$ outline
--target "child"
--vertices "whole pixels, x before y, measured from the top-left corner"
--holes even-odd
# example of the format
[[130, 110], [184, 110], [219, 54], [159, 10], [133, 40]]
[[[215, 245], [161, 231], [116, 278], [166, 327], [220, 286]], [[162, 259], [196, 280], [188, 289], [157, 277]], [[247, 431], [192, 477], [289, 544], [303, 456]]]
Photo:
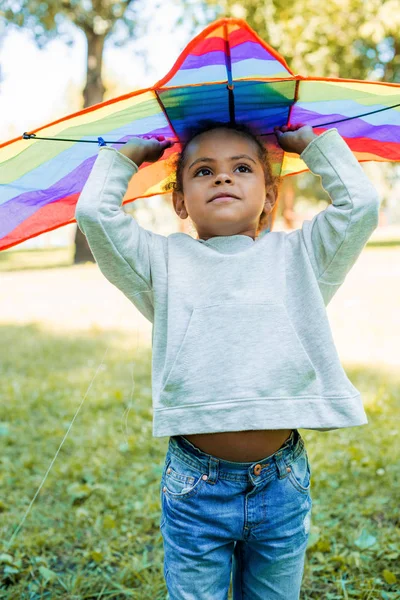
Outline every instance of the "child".
[[233, 557], [233, 599], [294, 600], [299, 598], [311, 513], [309, 458], [298, 428], [325, 431], [368, 423], [359, 393], [344, 373], [333, 341], [325, 308], [344, 280], [378, 222], [379, 201], [376, 192], [336, 128], [317, 136], [309, 125], [274, 128], [281, 148], [299, 154], [311, 171], [319, 176], [333, 203], [293, 233], [260, 231], [260, 225], [270, 218], [276, 202], [277, 189], [262, 142], [246, 127], [217, 124], [194, 134], [183, 149], [177, 167], [173, 196], [174, 209], [182, 219], [190, 216], [198, 233], [198, 240], [181, 232], [164, 237], [143, 229], [120, 207], [129, 182], [142, 162], [156, 162], [171, 143], [164, 139], [133, 139], [119, 151], [103, 146], [76, 207], [76, 218], [104, 275], [153, 323], [152, 387], [153, 391], [153, 436], [170, 436], [160, 488], [162, 512], [160, 525], [164, 546], [164, 572], [170, 600], [222, 600], [227, 598]]

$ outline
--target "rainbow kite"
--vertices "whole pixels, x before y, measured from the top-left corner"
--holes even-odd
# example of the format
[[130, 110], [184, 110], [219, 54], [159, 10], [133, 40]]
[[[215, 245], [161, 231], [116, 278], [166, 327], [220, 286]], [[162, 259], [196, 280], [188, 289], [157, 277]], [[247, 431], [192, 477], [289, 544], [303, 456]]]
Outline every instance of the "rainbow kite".
[[209, 25], [188, 44], [169, 73], [152, 87], [124, 95], [72, 114], [0, 145], [0, 250], [11, 247], [40, 234], [74, 222], [75, 205], [96, 159], [101, 138], [109, 145], [118, 149], [133, 136], [163, 135], [175, 142], [156, 163], [144, 163], [129, 184], [123, 203], [131, 202], [138, 198], [165, 193], [164, 186], [171, 178], [170, 159], [177, 153], [192, 127], [205, 119], [226, 122], [246, 123], [262, 136], [270, 153], [274, 174], [286, 176], [306, 171], [307, 167], [298, 155], [284, 152], [278, 144], [273, 129], [276, 125], [303, 123], [312, 126], [318, 134], [334, 125], [359, 161], [400, 161], [400, 84], [343, 79], [313, 78], [293, 74], [283, 58], [257, 35], [242, 19], [224, 18]]

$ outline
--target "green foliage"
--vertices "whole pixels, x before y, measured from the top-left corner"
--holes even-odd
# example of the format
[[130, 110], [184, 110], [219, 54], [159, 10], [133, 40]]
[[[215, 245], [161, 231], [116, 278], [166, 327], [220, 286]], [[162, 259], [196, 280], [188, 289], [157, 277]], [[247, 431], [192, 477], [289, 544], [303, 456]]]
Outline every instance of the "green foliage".
[[[284, 0], [201, 0], [209, 9], [209, 20], [224, 16], [242, 18], [267, 42], [283, 56], [294, 73], [311, 76], [363, 79], [368, 78], [393, 82], [400, 82], [400, 14], [397, 0], [331, 0], [327, 3], [316, 0], [297, 0], [291, 3]], [[195, 10], [192, 0], [182, 0], [185, 4]]]
[[0, 19], [7, 24], [28, 28], [32, 34], [39, 47], [43, 47], [51, 39], [62, 37], [66, 43], [72, 43], [72, 39], [65, 27], [66, 22], [74, 24], [88, 35], [93, 34], [97, 36], [107, 36], [113, 29], [118, 22], [119, 26], [118, 32], [114, 30], [116, 45], [121, 45], [131, 38], [134, 33], [137, 16], [135, 4], [135, 0], [99, 0], [95, 2], [91, 0], [82, 1], [78, 0], [50, 0], [46, 2], [39, 0], [5, 0], [2, 4], [0, 11]]

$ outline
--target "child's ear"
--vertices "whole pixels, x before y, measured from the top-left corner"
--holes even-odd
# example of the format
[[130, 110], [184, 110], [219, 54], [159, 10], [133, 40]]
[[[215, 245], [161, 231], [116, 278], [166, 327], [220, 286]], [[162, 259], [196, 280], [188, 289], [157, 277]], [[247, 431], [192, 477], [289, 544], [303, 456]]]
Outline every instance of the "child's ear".
[[267, 212], [268, 212], [272, 211], [277, 199], [275, 186], [271, 186], [267, 189], [266, 193], [266, 197], [264, 206], [266, 211]]
[[173, 190], [172, 193], [172, 199], [175, 211], [178, 216], [182, 219], [186, 219], [188, 216], [185, 205], [184, 204], [184, 200], [183, 193], [175, 190]]

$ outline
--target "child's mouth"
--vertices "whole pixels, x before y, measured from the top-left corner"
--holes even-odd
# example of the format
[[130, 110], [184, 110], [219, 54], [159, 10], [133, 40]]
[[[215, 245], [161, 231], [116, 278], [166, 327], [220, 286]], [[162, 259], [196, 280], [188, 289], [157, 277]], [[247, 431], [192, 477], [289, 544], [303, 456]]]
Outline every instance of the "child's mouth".
[[210, 201], [210, 202], [214, 203], [218, 203], [232, 201], [236, 200], [238, 199], [232, 196], [220, 196], [216, 198]]

